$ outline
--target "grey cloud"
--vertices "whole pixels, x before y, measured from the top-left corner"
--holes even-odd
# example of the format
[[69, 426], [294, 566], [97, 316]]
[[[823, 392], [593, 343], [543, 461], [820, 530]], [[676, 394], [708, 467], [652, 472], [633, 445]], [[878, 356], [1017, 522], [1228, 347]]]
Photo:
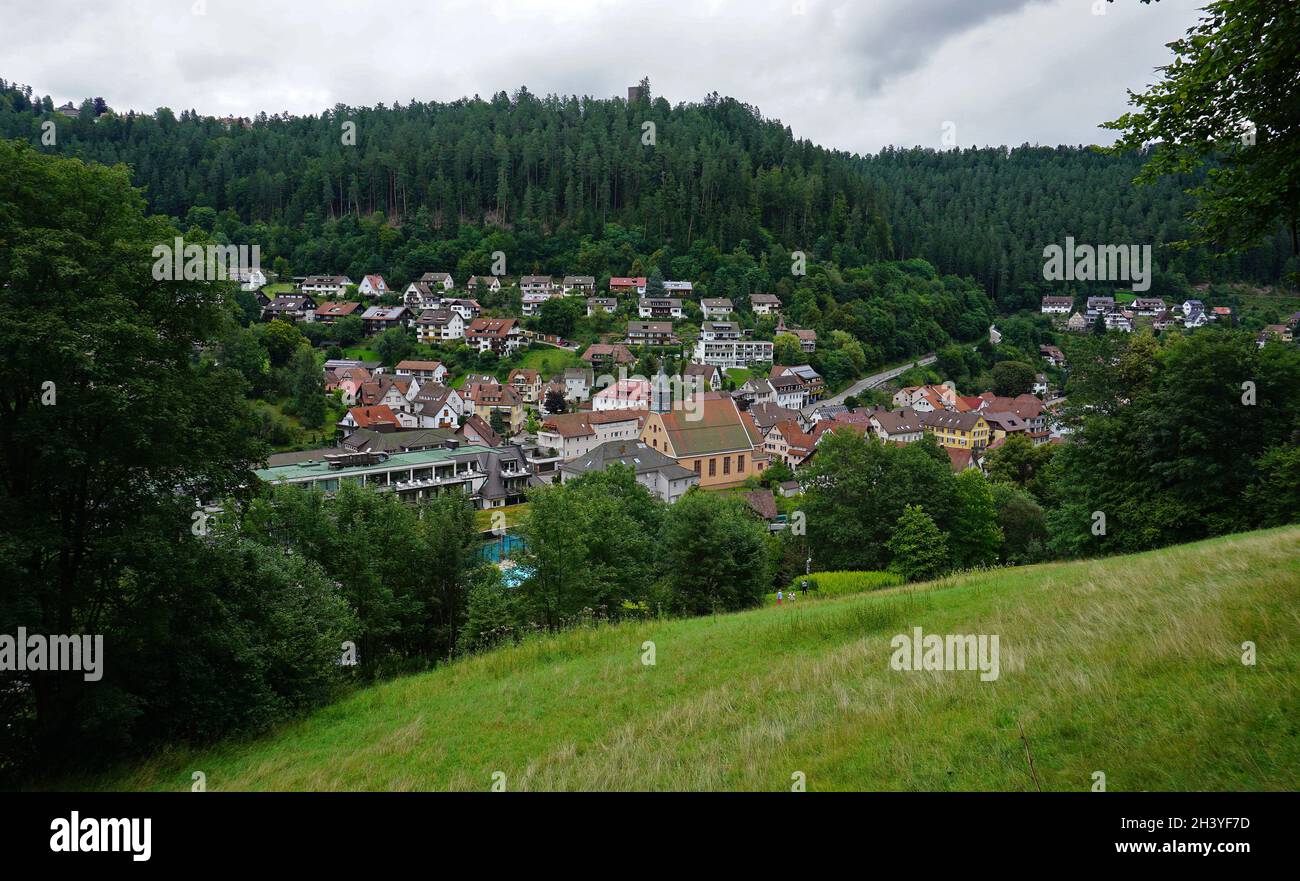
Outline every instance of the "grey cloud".
[[100, 0], [94, 3], [0, 1], [2, 20], [23, 22], [20, 35], [10, 35], [1, 74], [62, 101], [102, 95], [117, 109], [192, 108], [206, 114], [319, 113], [334, 106], [483, 97], [525, 85], [536, 94], [619, 95], [645, 75], [669, 102], [694, 101], [713, 91], [740, 99], [789, 125], [798, 137], [860, 153], [890, 144], [938, 146], [943, 121], [956, 122], [959, 143], [1076, 143], [1108, 140], [1096, 124], [1123, 112], [1126, 88], [1141, 88], [1169, 55], [1164, 45], [1191, 25], [1199, 0], [1165, 0], [1158, 4], [1117, 3], [1094, 17], [1091, 0], [876, 0], [685, 0], [673, 3], [644, 0], [412, 0], [318, 0], [310, 5], [239, 0], [206, 0], [205, 16], [192, 15], [193, 0]]

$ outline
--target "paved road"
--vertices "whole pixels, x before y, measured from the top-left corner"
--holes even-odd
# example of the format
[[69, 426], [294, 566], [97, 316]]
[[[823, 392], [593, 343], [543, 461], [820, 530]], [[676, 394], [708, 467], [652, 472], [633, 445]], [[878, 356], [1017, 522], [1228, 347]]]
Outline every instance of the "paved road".
[[932, 353], [922, 357], [911, 363], [876, 374], [867, 377], [855, 383], [841, 393], [806, 406], [803, 411], [806, 416], [810, 416], [818, 407], [828, 404], [843, 404], [845, 398], [851, 395], [856, 395], [869, 388], [874, 387], [898, 376], [917, 365], [925, 366], [933, 363], [937, 360], [936, 355]]

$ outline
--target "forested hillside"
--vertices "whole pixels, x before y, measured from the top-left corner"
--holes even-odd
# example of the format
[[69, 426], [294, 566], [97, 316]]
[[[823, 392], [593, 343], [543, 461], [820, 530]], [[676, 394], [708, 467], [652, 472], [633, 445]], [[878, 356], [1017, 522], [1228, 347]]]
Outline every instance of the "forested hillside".
[[[53, 112], [53, 101], [0, 80], [0, 136], [41, 143], [42, 122], [55, 119], [57, 139], [41, 148], [107, 164], [127, 163], [154, 212], [165, 213], [234, 242], [258, 241], [266, 265], [292, 274], [385, 272], [398, 285], [431, 268], [463, 276], [488, 271], [491, 251], [506, 250], [511, 274], [533, 272], [611, 275], [660, 265], [667, 277], [700, 280], [710, 295], [740, 295], [789, 282], [789, 250], [805, 250], [813, 260], [850, 268], [885, 259], [925, 258], [944, 274], [971, 275], [1008, 311], [1035, 301], [1041, 281], [1042, 247], [1071, 235], [1083, 243], [1161, 243], [1182, 238], [1191, 177], [1137, 189], [1130, 184], [1142, 160], [1138, 154], [1116, 157], [1077, 147], [945, 151], [892, 149], [864, 157], [818, 147], [741, 101], [710, 94], [702, 102], [672, 106], [663, 98], [624, 100], [497, 93], [490, 99], [334, 108], [318, 116], [260, 115], [246, 124], [160, 108], [154, 115], [100, 113], [89, 99], [75, 119]], [[1226, 280], [1277, 281], [1285, 270], [1290, 248], [1281, 239], [1232, 261], [1214, 260], [1202, 248], [1181, 252], [1157, 247], [1157, 263], [1191, 281]], [[749, 256], [744, 272], [729, 272], [726, 256]]]
[[[1043, 282], [1043, 247], [1072, 235], [1078, 243], [1170, 243], [1189, 235], [1184, 216], [1194, 204], [1185, 190], [1201, 180], [1202, 174], [1163, 178], [1148, 187], [1132, 185], [1145, 157], [1135, 152], [1114, 156], [1087, 147], [1032, 147], [1025, 145], [1009, 151], [997, 148], [950, 151], [888, 149], [859, 163], [882, 193], [881, 206], [890, 223], [897, 258], [921, 256], [946, 272], [972, 276], [985, 285], [1005, 312], [1038, 307], [1039, 295], [1060, 293]], [[1248, 281], [1272, 283], [1296, 267], [1288, 236], [1282, 230], [1267, 244], [1237, 257], [1216, 259], [1204, 248], [1154, 248], [1159, 269], [1155, 284], [1168, 283], [1170, 274], [1179, 273], [1192, 283], [1211, 281]]]

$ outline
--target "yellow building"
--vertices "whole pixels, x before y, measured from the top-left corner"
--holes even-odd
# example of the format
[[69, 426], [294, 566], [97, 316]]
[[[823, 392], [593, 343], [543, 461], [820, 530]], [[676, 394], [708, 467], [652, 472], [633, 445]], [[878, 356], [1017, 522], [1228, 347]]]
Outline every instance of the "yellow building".
[[762, 437], [749, 414], [741, 412], [729, 396], [705, 397], [692, 402], [692, 407], [683, 408], [679, 402], [671, 408], [652, 409], [648, 414], [640, 437], [643, 442], [699, 475], [699, 486], [706, 488], [724, 488], [742, 484], [749, 476], [761, 474], [770, 459], [762, 450]]
[[508, 425], [512, 434], [523, 430], [526, 422], [526, 415], [521, 397], [514, 389], [507, 385], [494, 385], [476, 382], [466, 384], [461, 390], [461, 396], [466, 406], [464, 416], [477, 415], [490, 425], [492, 413], [499, 412]]
[[947, 410], [934, 410], [936, 411], [920, 413], [920, 418], [924, 432], [933, 436], [941, 446], [976, 451], [982, 451], [990, 443], [990, 429], [987, 422], [980, 413], [974, 411], [961, 413]]

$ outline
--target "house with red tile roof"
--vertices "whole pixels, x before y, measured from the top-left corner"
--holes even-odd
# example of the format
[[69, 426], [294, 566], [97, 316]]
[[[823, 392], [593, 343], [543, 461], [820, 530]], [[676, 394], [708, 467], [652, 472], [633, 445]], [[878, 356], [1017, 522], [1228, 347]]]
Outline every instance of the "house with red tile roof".
[[527, 403], [536, 404], [540, 402], [543, 383], [541, 375], [538, 370], [526, 368], [516, 368], [510, 372], [507, 382], [522, 398]]
[[505, 357], [523, 347], [526, 341], [517, 320], [513, 318], [493, 318], [481, 317], [473, 320], [466, 329], [465, 334], [466, 343], [481, 352], [492, 351], [500, 357]]
[[621, 293], [628, 294], [635, 293], [640, 296], [645, 294], [647, 285], [647, 277], [611, 277], [608, 290], [612, 293]]
[[312, 315], [312, 320], [330, 325], [340, 318], [346, 317], [355, 314], [362, 308], [362, 304], [358, 302], [342, 301], [324, 301], [317, 306]]
[[797, 467], [803, 463], [813, 451], [815, 447], [814, 439], [794, 420], [783, 420], [778, 422], [769, 430], [764, 439], [764, 450], [772, 461], [781, 461], [793, 468]]
[[763, 447], [763, 438], [749, 414], [741, 412], [732, 397], [707, 394], [702, 398], [673, 402], [670, 409], [648, 411], [641, 435], [643, 442], [699, 475], [701, 488], [724, 488], [742, 484], [749, 476], [762, 474], [770, 460]]
[[384, 296], [392, 292], [384, 279], [381, 275], [374, 274], [370, 274], [363, 277], [362, 281], [358, 284], [358, 294], [363, 296], [376, 297]]
[[404, 425], [398, 414], [386, 405], [353, 406], [338, 424], [343, 429], [371, 429], [379, 431], [394, 431], [404, 428], [416, 428], [416, 420], [412, 415]]
[[645, 410], [607, 410], [603, 411], [585, 411], [547, 416], [537, 434], [537, 442], [539, 446], [555, 450], [566, 461], [586, 454], [605, 443], [615, 441], [637, 442], [645, 416]]

